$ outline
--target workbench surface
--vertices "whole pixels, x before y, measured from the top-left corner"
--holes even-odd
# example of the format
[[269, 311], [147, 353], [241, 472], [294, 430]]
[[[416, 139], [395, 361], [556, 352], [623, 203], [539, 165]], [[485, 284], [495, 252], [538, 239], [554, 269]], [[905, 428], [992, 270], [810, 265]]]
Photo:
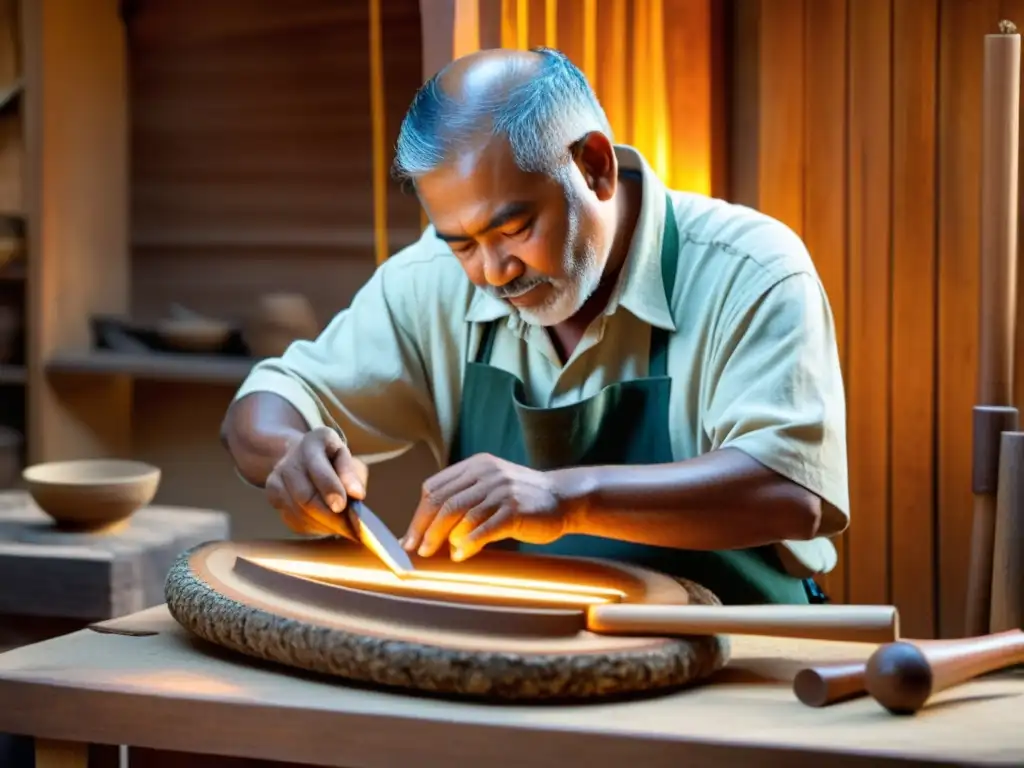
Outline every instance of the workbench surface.
[[[745, 637], [733, 637], [733, 662], [715, 683], [642, 701], [571, 706], [497, 706], [463, 703], [353, 688], [335, 680], [305, 676], [236, 656], [189, 637], [162, 606], [99, 625], [106, 633], [87, 629], [0, 655], [0, 730], [60, 741], [116, 744], [354, 768], [414, 765], [418, 768], [534, 766], [619, 766], [770, 765], [787, 766], [1024, 764], [1024, 674], [1007, 672], [948, 691], [915, 717], [893, 717], [867, 697], [820, 710], [806, 707], [796, 700], [787, 681], [803, 662], [866, 659], [873, 646]], [[108, 632], [157, 633], [133, 636]]]

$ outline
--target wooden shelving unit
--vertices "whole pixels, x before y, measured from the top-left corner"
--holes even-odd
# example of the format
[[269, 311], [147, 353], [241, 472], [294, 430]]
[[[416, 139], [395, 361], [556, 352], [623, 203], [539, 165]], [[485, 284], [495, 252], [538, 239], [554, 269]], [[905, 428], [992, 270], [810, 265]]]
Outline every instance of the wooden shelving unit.
[[[199, 384], [236, 385], [241, 383], [254, 364], [253, 360], [220, 356], [165, 353], [159, 352], [136, 354], [98, 350], [84, 352], [72, 351], [55, 354], [47, 364], [46, 369], [52, 379], [61, 375], [128, 376], [136, 380], [146, 380], [164, 382], [183, 382]], [[0, 367], [0, 381], [3, 381], [3, 369]]]
[[[0, 350], [0, 425], [22, 435], [26, 433], [27, 419], [25, 348], [24, 339], [26, 322], [25, 213], [24, 206], [26, 157], [24, 145], [25, 125], [23, 66], [19, 5], [15, 0], [0, 0]], [[24, 455], [24, 440], [20, 449]]]
[[[121, 316], [143, 325], [166, 315], [172, 304], [232, 322], [244, 320], [261, 294], [280, 291], [307, 295], [322, 324], [348, 303], [374, 270], [384, 203], [390, 251], [414, 241], [420, 234], [419, 205], [394, 182], [372, 194], [381, 176], [380, 148], [393, 146], [402, 115], [421, 79], [420, 13], [417, 0], [386, 0], [373, 15], [385, 31], [373, 51], [378, 77], [371, 80], [368, 3], [307, 0], [294, 5], [274, 2], [181, 4], [180, 0], [0, 0], [0, 216], [12, 214], [23, 230], [24, 260], [0, 265], [0, 296], [16, 293], [24, 303], [25, 360], [0, 361], [0, 422], [24, 431], [27, 462], [122, 455], [152, 462], [164, 471], [157, 502], [223, 509], [232, 513], [232, 528], [241, 536], [281, 535], [280, 522], [259, 493], [237, 481], [218, 438], [219, 421], [254, 360], [244, 358], [162, 353], [137, 354], [94, 349], [93, 317]], [[384, 129], [371, 119], [371, 101], [386, 117]]]
[[47, 365], [58, 349], [86, 348], [89, 342], [88, 317], [94, 313], [115, 313], [128, 309], [127, 216], [128, 212], [127, 99], [124, 34], [117, 0], [0, 0], [0, 219], [19, 224], [23, 257], [0, 266], [0, 295], [23, 306], [24, 352], [0, 367], [0, 396], [5, 423], [17, 422], [26, 435], [27, 461], [116, 454], [124, 451], [131, 392], [121, 376], [82, 385], [51, 380]]

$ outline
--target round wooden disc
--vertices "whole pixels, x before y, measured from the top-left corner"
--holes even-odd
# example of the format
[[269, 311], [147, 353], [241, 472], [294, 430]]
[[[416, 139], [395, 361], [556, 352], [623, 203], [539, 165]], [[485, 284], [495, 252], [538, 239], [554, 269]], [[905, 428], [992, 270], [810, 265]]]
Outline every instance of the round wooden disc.
[[[426, 626], [423, 616], [433, 616], [429, 600], [409, 601], [407, 622], [392, 610], [379, 614], [351, 611], [323, 599], [325, 584], [312, 589], [279, 581], [253, 580], [237, 565], [243, 561], [295, 563], [338, 563], [359, 567], [381, 567], [364, 547], [340, 539], [308, 541], [252, 542], [212, 542], [181, 554], [168, 575], [165, 595], [170, 612], [183, 627], [203, 639], [241, 653], [309, 671], [339, 676], [355, 681], [424, 692], [507, 700], [589, 699], [671, 689], [705, 678], [726, 664], [729, 648], [726, 637], [653, 638], [600, 635], [582, 629], [566, 632], [564, 621], [535, 626], [561, 626], [557, 631], [492, 632], [485, 629], [491, 622], [440, 622], [441, 626]], [[625, 602], [672, 604], [718, 604], [718, 599], [702, 586], [629, 565], [604, 561], [485, 551], [457, 568], [482, 573], [585, 584], [621, 590]], [[521, 611], [524, 622], [539, 612], [534, 608], [463, 606], [466, 611]], [[442, 558], [414, 559], [418, 571], [452, 569]], [[377, 594], [382, 601], [395, 598]]]

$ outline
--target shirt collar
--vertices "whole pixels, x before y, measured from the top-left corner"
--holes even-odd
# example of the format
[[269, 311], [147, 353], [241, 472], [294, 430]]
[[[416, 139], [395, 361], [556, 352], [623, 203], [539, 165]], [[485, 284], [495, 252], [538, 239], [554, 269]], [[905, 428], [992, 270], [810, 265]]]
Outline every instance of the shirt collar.
[[[642, 179], [642, 199], [640, 212], [618, 284], [609, 301], [605, 314], [610, 316], [621, 306], [648, 324], [672, 332], [676, 328], [668, 302], [661, 270], [661, 247], [665, 221], [665, 204], [666, 188], [639, 152], [629, 145], [614, 145], [620, 170], [638, 172]], [[513, 309], [506, 303], [476, 287], [466, 318], [467, 322], [488, 322], [511, 315]]]

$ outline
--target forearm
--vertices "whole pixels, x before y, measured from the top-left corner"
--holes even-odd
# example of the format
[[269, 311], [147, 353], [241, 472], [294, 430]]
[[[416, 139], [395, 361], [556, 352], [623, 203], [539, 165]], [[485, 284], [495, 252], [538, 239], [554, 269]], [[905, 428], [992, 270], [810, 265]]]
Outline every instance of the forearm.
[[221, 439], [231, 456], [239, 473], [247, 482], [263, 487], [271, 471], [294, 443], [300, 440], [309, 429], [302, 415], [282, 397], [268, 392], [258, 392], [248, 395], [233, 403], [229, 408], [221, 427]]
[[737, 449], [723, 449], [686, 461], [661, 465], [586, 467], [558, 470], [560, 487], [565, 487], [571, 509], [568, 532], [600, 536], [638, 543], [693, 550], [718, 550], [754, 547], [787, 539], [801, 540], [815, 537], [821, 513], [820, 499], [811, 492], [781, 476]]

